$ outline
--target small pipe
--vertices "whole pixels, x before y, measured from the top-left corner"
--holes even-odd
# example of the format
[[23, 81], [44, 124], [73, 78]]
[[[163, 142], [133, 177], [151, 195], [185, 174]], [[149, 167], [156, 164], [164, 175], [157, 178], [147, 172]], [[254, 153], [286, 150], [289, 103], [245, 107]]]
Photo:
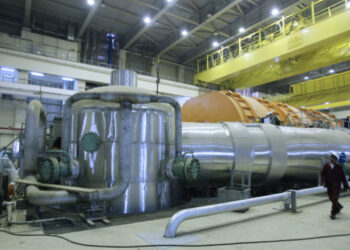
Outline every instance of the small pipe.
[[67, 217], [56, 217], [58, 218], [53, 218], [41, 219], [28, 221], [16, 222], [11, 221], [10, 224], [15, 225], [22, 225], [39, 224], [47, 222], [61, 221], [63, 220], [71, 222], [75, 227], [76, 225], [75, 221], [71, 218]]
[[4, 127], [0, 127], [1, 130], [9, 130], [20, 131], [24, 129], [18, 128]]
[[[37, 187], [33, 185], [29, 185], [26, 189], [26, 199], [31, 203], [35, 205], [45, 205], [50, 206], [48, 205], [67, 204], [71, 204], [76, 203], [79, 201], [78, 196], [72, 193], [70, 193], [66, 191], [43, 191], [41, 190]], [[36, 180], [35, 176], [29, 175], [24, 179], [32, 181], [36, 181]]]
[[255, 206], [276, 201], [285, 200], [290, 199], [290, 192], [281, 193], [265, 196], [243, 200], [236, 201], [223, 203], [212, 205], [193, 208], [187, 209], [182, 210], [174, 214], [168, 222], [164, 235], [164, 237], [169, 238], [173, 238], [176, 236], [176, 232], [179, 226], [182, 222], [186, 220], [209, 215], [225, 212], [238, 210]]
[[[168, 222], [165, 232], [164, 237], [169, 238], [175, 238], [177, 229], [182, 222], [186, 220], [195, 218], [224, 212], [237, 210], [255, 206], [276, 201], [286, 200], [291, 198], [291, 191], [286, 192], [254, 198], [249, 199], [223, 203], [218, 204], [187, 209], [182, 210], [174, 214]], [[294, 190], [297, 197], [309, 195], [326, 192], [327, 190], [324, 186], [317, 187], [299, 190]]]

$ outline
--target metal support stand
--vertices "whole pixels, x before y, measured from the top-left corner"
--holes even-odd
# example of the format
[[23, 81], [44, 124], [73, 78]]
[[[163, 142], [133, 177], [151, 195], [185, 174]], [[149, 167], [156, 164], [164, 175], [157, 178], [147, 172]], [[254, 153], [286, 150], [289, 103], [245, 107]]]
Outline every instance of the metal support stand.
[[279, 210], [288, 211], [293, 213], [297, 213], [302, 211], [301, 210], [297, 208], [297, 204], [296, 197], [297, 191], [295, 190], [288, 190], [289, 193], [290, 191], [290, 199], [284, 201], [283, 204], [283, 208], [281, 209], [276, 209]]
[[104, 214], [103, 211], [103, 209], [99, 207], [100, 208], [94, 208], [86, 210], [86, 212], [84, 213], [79, 213], [79, 215], [83, 221], [89, 225], [89, 226], [93, 226], [97, 225], [95, 223], [96, 221], [100, 221], [106, 225], [110, 224], [110, 222]]
[[[230, 169], [230, 181], [229, 186], [221, 188], [218, 189], [218, 198], [220, 202], [226, 202], [240, 200], [249, 199], [251, 194], [251, 172], [249, 171], [241, 171], [232, 169], [231, 171]], [[234, 181], [234, 177], [235, 173], [237, 173], [241, 175], [241, 181], [236, 183]], [[245, 208], [247, 209], [243, 209], [234, 211], [235, 212], [245, 212], [250, 208]], [[247, 182], [246, 180], [247, 177]]]

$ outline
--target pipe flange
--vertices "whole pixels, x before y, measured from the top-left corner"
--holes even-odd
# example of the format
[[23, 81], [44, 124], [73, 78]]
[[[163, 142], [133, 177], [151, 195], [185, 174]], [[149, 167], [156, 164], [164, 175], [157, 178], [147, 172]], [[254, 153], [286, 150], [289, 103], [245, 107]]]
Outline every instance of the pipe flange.
[[98, 135], [94, 132], [89, 132], [85, 134], [84, 135], [81, 140], [81, 148], [85, 151], [92, 153], [98, 150], [99, 146], [101, 145], [102, 141]]

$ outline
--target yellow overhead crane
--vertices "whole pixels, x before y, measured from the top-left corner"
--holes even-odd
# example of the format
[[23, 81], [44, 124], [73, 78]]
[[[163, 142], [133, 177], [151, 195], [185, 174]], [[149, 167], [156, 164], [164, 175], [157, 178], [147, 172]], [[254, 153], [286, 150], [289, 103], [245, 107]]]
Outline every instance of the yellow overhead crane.
[[289, 94], [280, 96], [277, 96], [272, 99], [275, 101], [279, 101], [290, 105], [302, 107], [303, 106], [308, 107], [308, 109], [320, 110], [330, 108], [334, 108], [346, 106], [350, 106], [350, 71], [346, 71], [338, 74], [331, 75], [324, 77], [299, 83], [291, 85], [290, 88]]
[[350, 10], [348, 0], [341, 0], [331, 6], [327, 6], [325, 0], [321, 0], [310, 3], [311, 5], [266, 27], [237, 41], [218, 50], [197, 61], [197, 73], [195, 76], [195, 82], [208, 82], [222, 85], [233, 88], [246, 88], [256, 86], [302, 73], [322, 67], [345, 61], [350, 59]]

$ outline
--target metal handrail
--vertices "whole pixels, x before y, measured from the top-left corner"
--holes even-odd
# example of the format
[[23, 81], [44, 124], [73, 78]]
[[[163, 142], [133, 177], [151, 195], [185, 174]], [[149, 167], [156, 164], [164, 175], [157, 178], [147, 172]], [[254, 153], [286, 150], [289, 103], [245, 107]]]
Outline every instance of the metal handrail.
[[246, 53], [257, 49], [272, 43], [273, 42], [295, 33], [305, 28], [321, 21], [327, 18], [329, 18], [347, 8], [347, 0], [341, 0], [336, 3], [326, 7], [320, 10], [316, 10], [319, 5], [320, 4], [325, 2], [325, 0], [319, 0], [317, 1], [313, 1], [310, 6], [308, 6], [288, 16], [284, 16], [279, 20], [271, 24], [266, 27], [241, 38], [230, 44], [222, 47], [212, 53], [208, 54], [204, 57], [197, 60], [197, 73], [199, 73], [224, 63], [227, 61], [234, 59]]
[[292, 190], [277, 194], [270, 195], [248, 199], [229, 202], [221, 203], [213, 205], [204, 206], [193, 208], [185, 209], [178, 212], [173, 215], [168, 222], [165, 230], [164, 237], [168, 238], [172, 238], [176, 237], [176, 232], [181, 223], [187, 220], [210, 215], [226, 212], [238, 210], [269, 203], [279, 201], [285, 201], [289, 200], [293, 207], [291, 211], [296, 212], [296, 197], [298, 197], [315, 194], [326, 192], [327, 190], [325, 187], [319, 186], [317, 187], [299, 190]]

